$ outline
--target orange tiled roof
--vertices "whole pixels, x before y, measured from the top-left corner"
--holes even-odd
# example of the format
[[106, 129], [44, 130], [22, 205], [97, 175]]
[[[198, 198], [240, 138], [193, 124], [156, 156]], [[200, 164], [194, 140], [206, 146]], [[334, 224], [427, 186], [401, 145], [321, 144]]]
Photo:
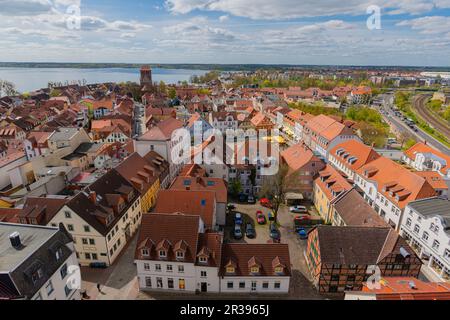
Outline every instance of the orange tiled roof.
[[404, 152], [405, 155], [412, 160], [415, 161], [416, 155], [419, 153], [426, 153], [433, 154], [446, 161], [446, 165], [442, 169], [441, 167], [441, 172], [445, 175], [449, 169], [450, 171], [450, 156], [447, 155], [437, 150], [422, 142], [419, 142]]
[[[346, 167], [354, 171], [374, 160], [381, 156], [372, 148], [359, 141], [355, 140], [348, 140], [334, 147], [330, 152], [330, 154], [343, 164]], [[350, 163], [349, 160], [353, 160]]]
[[[335, 197], [332, 192], [338, 193], [352, 189], [352, 185], [335, 169], [331, 165], [327, 165], [324, 170], [321, 171], [318, 178], [316, 178], [315, 183], [322, 191], [331, 202]], [[323, 177], [324, 181], [321, 181]]]
[[365, 179], [376, 182], [379, 192], [395, 203], [397, 203], [400, 208], [404, 208], [411, 201], [435, 196], [436, 192], [426, 179], [412, 172], [391, 160], [384, 157], [380, 157], [357, 170], [358, 175], [359, 175]]

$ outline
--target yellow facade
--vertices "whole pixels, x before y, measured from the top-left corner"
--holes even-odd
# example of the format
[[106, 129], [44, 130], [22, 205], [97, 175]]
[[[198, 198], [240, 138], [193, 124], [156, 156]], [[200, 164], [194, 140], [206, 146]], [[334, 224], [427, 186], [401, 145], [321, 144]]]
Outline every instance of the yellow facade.
[[320, 216], [323, 218], [325, 222], [329, 222], [330, 221], [330, 217], [329, 215], [331, 210], [330, 209], [330, 202], [327, 197], [326, 195], [317, 184], [315, 184], [314, 189], [314, 204]]
[[155, 182], [141, 198], [141, 208], [143, 213], [149, 212], [151, 208], [155, 205], [156, 201], [157, 195], [160, 189], [160, 182], [157, 178]]

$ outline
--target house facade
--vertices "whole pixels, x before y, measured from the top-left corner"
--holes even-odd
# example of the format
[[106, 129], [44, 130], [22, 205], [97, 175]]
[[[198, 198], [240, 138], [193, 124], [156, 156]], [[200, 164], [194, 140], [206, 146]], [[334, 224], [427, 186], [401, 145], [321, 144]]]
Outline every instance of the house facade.
[[93, 263], [99, 263], [108, 266], [114, 263], [119, 254], [136, 232], [140, 224], [141, 218], [141, 211], [140, 194], [129, 182], [113, 169], [80, 192], [63, 206], [59, 212], [50, 220], [50, 224], [58, 224], [62, 223], [73, 237], [75, 248], [80, 265], [89, 266]]
[[354, 227], [318, 226], [311, 231], [308, 236], [307, 247], [305, 255], [307, 264], [312, 276], [315, 285], [321, 293], [331, 293], [342, 294], [348, 291], [361, 291], [364, 282], [368, 280], [370, 276], [377, 272], [382, 276], [409, 276], [417, 278], [420, 272], [422, 262], [401, 236], [389, 227]]
[[423, 178], [400, 165], [384, 157], [380, 157], [357, 170], [355, 177], [355, 183], [364, 193], [364, 198], [387, 223], [397, 230], [399, 230], [400, 223], [402, 219], [403, 210], [408, 203], [412, 201], [435, 196], [436, 192], [432, 186]]
[[[50, 227], [0, 223], [0, 249], [2, 256], [0, 263], [0, 299], [13, 300], [80, 300], [80, 289], [76, 284], [81, 285], [81, 277], [78, 272], [79, 279], [75, 279], [78, 262], [71, 237], [63, 227]], [[71, 274], [75, 268], [75, 274]]]
[[437, 277], [443, 281], [450, 281], [450, 235], [448, 230], [450, 222], [450, 201], [442, 198], [429, 198], [411, 202], [407, 206], [400, 227], [400, 233], [408, 242], [428, 267], [434, 272]]

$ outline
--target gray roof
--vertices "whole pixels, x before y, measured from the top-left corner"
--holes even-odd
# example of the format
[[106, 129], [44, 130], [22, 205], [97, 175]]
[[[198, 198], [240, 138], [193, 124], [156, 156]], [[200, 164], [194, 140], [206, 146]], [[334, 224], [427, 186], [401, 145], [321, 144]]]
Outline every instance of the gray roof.
[[424, 216], [439, 216], [443, 219], [445, 224], [447, 228], [446, 229], [450, 228], [450, 201], [442, 198], [435, 197], [433, 198], [429, 198], [416, 201], [408, 203], [408, 207], [409, 207], [418, 213]]
[[[0, 271], [11, 271], [27, 257], [34, 252], [60, 230], [54, 227], [48, 227], [14, 224], [0, 223]], [[17, 250], [11, 246], [11, 244], [8, 236], [17, 231], [19, 232], [22, 243], [24, 246], [22, 250]]]
[[[27, 225], [0, 223], [0, 300], [3, 298], [10, 299], [19, 296], [29, 299], [35, 295], [36, 293], [61, 266], [74, 251], [66, 245], [73, 240], [61, 224], [59, 228]], [[12, 247], [9, 237], [13, 232], [18, 232], [20, 236], [22, 247], [18, 249]], [[37, 270], [41, 270], [43, 276], [33, 281], [32, 276]], [[61, 251], [61, 259], [56, 260], [56, 252]]]
[[86, 142], [85, 143], [81, 143], [78, 148], [73, 152], [75, 153], [82, 154], [86, 154], [90, 152], [95, 152], [99, 150], [103, 145], [102, 143]]

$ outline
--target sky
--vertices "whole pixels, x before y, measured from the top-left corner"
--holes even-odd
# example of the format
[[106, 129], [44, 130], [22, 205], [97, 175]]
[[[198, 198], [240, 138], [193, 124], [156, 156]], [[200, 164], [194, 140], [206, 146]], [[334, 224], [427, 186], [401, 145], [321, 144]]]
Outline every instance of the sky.
[[232, 64], [292, 64], [450, 66], [450, 0], [126, 0], [0, 0], [0, 62], [95, 62], [118, 63], [209, 63]]

